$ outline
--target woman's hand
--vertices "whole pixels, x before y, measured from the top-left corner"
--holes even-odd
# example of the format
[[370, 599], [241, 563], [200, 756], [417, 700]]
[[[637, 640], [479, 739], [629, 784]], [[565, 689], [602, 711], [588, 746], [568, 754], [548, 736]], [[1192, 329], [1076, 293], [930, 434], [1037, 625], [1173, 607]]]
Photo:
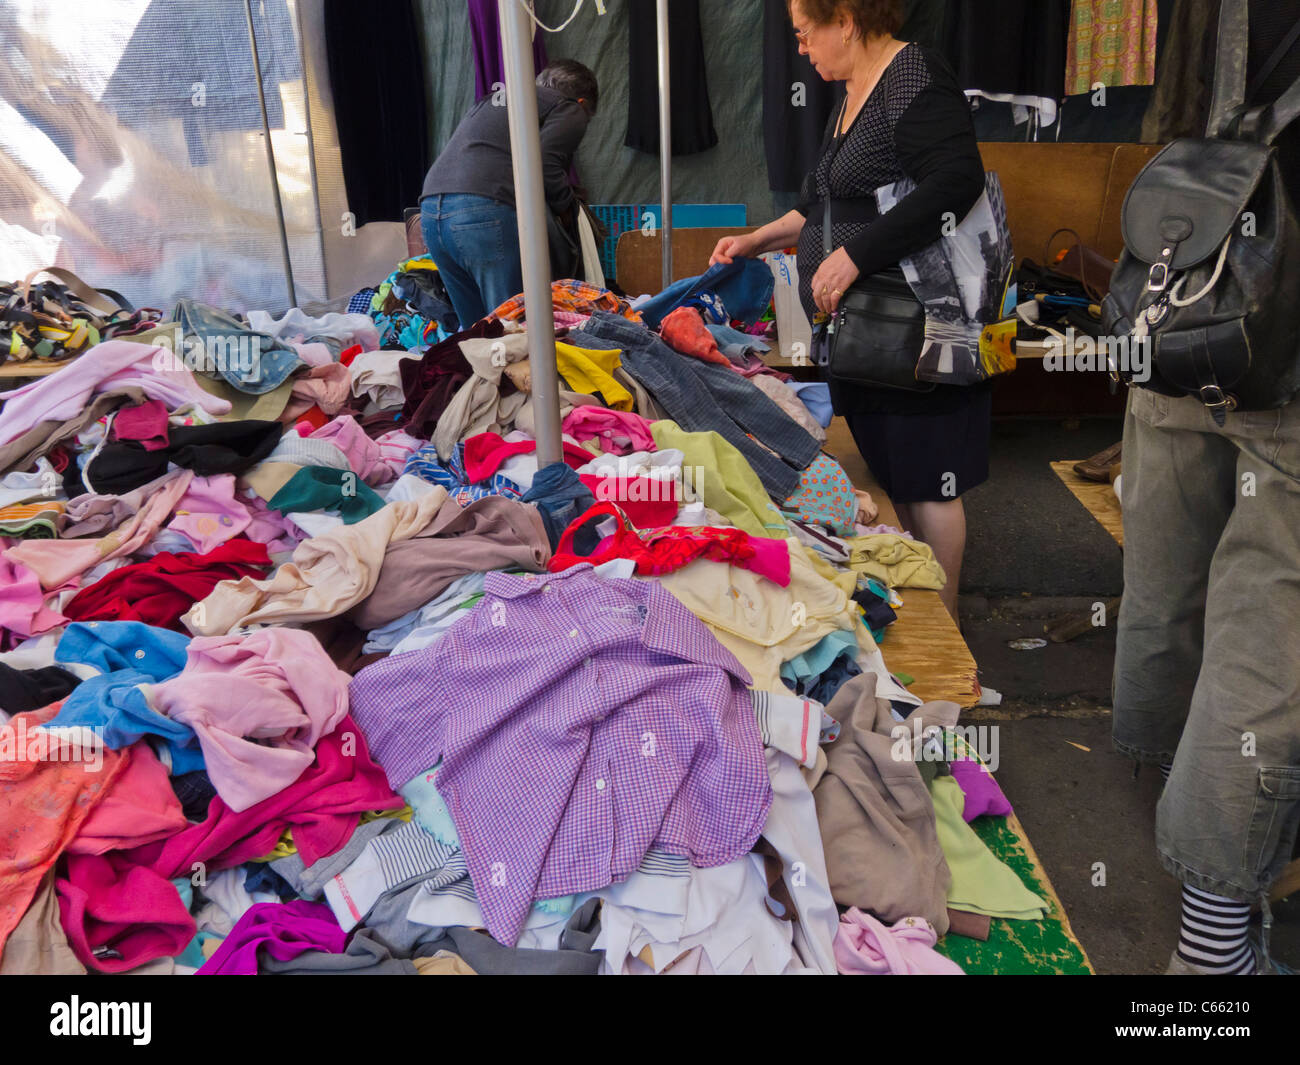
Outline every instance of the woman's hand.
[[750, 235], [723, 236], [718, 242], [709, 261], [709, 266], [721, 263], [729, 264], [737, 257], [752, 257], [755, 249]]
[[819, 310], [829, 314], [835, 311], [843, 294], [859, 276], [859, 271], [850, 258], [844, 248], [840, 247], [824, 260], [812, 279], [812, 293], [814, 301]]

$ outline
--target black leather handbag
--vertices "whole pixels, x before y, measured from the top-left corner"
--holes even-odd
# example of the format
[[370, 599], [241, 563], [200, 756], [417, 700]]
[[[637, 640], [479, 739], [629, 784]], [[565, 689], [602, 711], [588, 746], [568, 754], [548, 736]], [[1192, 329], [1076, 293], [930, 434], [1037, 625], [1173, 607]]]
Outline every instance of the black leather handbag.
[[[1148, 162], [1129, 190], [1122, 209], [1123, 250], [1102, 309], [1103, 332], [1122, 344], [1145, 343], [1152, 363], [1149, 381], [1132, 380], [1137, 359], [1129, 357], [1127, 373], [1112, 355], [1111, 373], [1167, 395], [1197, 395], [1221, 426], [1227, 411], [1272, 409], [1286, 404], [1300, 389], [1300, 221], [1281, 174], [1274, 141], [1300, 114], [1300, 80], [1270, 106], [1245, 107], [1246, 7], [1244, 0], [1225, 0], [1220, 15], [1218, 61], [1207, 137], [1175, 140]], [[1300, 35], [1298, 24], [1264, 65], [1256, 87]]]
[[[917, 298], [899, 266], [895, 265], [869, 277], [857, 279], [842, 295], [837, 310], [825, 328], [827, 374], [836, 380], [857, 386], [890, 388], [918, 392], [930, 392], [936, 387], [934, 382], [919, 380], [916, 375], [918, 360], [923, 346], [926, 318], [924, 306]], [[831, 254], [831, 201], [824, 202], [823, 227], [823, 249], [826, 256]]]

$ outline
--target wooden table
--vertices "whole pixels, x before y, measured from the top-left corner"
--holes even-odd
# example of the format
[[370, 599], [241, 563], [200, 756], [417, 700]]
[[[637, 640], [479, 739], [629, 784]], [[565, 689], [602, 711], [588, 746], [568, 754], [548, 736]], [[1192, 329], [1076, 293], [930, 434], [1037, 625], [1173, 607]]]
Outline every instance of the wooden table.
[[1122, 509], [1110, 483], [1089, 481], [1074, 472], [1073, 467], [1079, 460], [1062, 460], [1051, 463], [1051, 468], [1075, 497], [1115, 540], [1122, 547], [1123, 541]]
[[[946, 952], [970, 971], [990, 971], [1010, 953], [1016, 955], [1015, 971], [1045, 973], [1094, 971], [1072, 929], [1060, 900], [1018, 819], [1012, 814], [999, 826], [985, 826], [993, 836], [993, 850], [1014, 866], [1031, 888], [1047, 898], [1050, 912], [1043, 922], [994, 921], [1000, 932], [987, 942], [945, 940]], [[980, 692], [975, 661], [956, 624], [935, 591], [903, 588], [899, 593], [904, 600], [896, 622], [888, 627], [880, 648], [890, 671], [910, 674], [915, 681], [908, 689], [925, 700], [948, 699], [967, 709], [976, 705]], [[826, 449], [843, 467], [856, 488], [869, 492], [880, 510], [876, 522], [898, 526], [897, 510], [864, 463], [844, 419], [834, 418], [829, 428]], [[1055, 943], [1050, 956], [1033, 954], [1034, 949], [1015, 936], [1020, 925], [1042, 925], [1049, 933], [1031, 937], [1037, 944]]]
[[[950, 700], [965, 708], [974, 707], [980, 695], [975, 662], [955, 623], [935, 591], [905, 588], [898, 591], [904, 605], [898, 610], [898, 620], [887, 629], [881, 650], [891, 671], [907, 673], [916, 679], [910, 690], [925, 700]], [[855, 486], [870, 493], [880, 512], [876, 522], [899, 526], [895, 507], [871, 474], [854, 443], [846, 422], [836, 417], [828, 430], [827, 449], [843, 467]]]

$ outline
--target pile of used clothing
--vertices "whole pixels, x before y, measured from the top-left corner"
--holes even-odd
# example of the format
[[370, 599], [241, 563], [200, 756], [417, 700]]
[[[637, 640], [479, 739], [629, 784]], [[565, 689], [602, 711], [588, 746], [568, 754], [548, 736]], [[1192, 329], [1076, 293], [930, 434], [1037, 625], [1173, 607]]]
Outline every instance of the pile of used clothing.
[[[889, 527], [865, 528], [850, 480], [822, 447], [831, 411], [822, 387], [797, 383], [761, 363], [762, 341], [742, 330], [767, 311], [772, 285], [765, 264], [738, 260], [639, 304], [573, 280], [554, 283], [564, 461], [539, 465], [523, 298], [455, 331], [431, 266], [412, 260], [345, 314], [236, 315], [186, 299], [154, 327], [98, 343], [57, 371], [0, 396], [0, 838], [0, 972], [625, 973], [950, 972], [957, 967], [933, 948], [950, 927], [978, 935], [990, 918], [1040, 919], [1046, 906], [985, 848], [966, 822], [1010, 811], [984, 765], [919, 753], [957, 722], [955, 704], [920, 702], [888, 672], [878, 644], [900, 603], [893, 586], [939, 587], [944, 577], [927, 548]], [[898, 756], [897, 729], [918, 740]]]

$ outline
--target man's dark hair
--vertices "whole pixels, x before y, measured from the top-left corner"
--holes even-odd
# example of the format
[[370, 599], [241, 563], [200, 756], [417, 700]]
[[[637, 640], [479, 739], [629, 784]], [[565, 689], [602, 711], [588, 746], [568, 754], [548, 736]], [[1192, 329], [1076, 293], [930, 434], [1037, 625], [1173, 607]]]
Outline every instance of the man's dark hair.
[[590, 114], [595, 114], [598, 101], [598, 88], [596, 76], [588, 67], [574, 60], [568, 59], [559, 59], [550, 63], [537, 75], [536, 82], [538, 86], [550, 88], [571, 99], [584, 99]]

